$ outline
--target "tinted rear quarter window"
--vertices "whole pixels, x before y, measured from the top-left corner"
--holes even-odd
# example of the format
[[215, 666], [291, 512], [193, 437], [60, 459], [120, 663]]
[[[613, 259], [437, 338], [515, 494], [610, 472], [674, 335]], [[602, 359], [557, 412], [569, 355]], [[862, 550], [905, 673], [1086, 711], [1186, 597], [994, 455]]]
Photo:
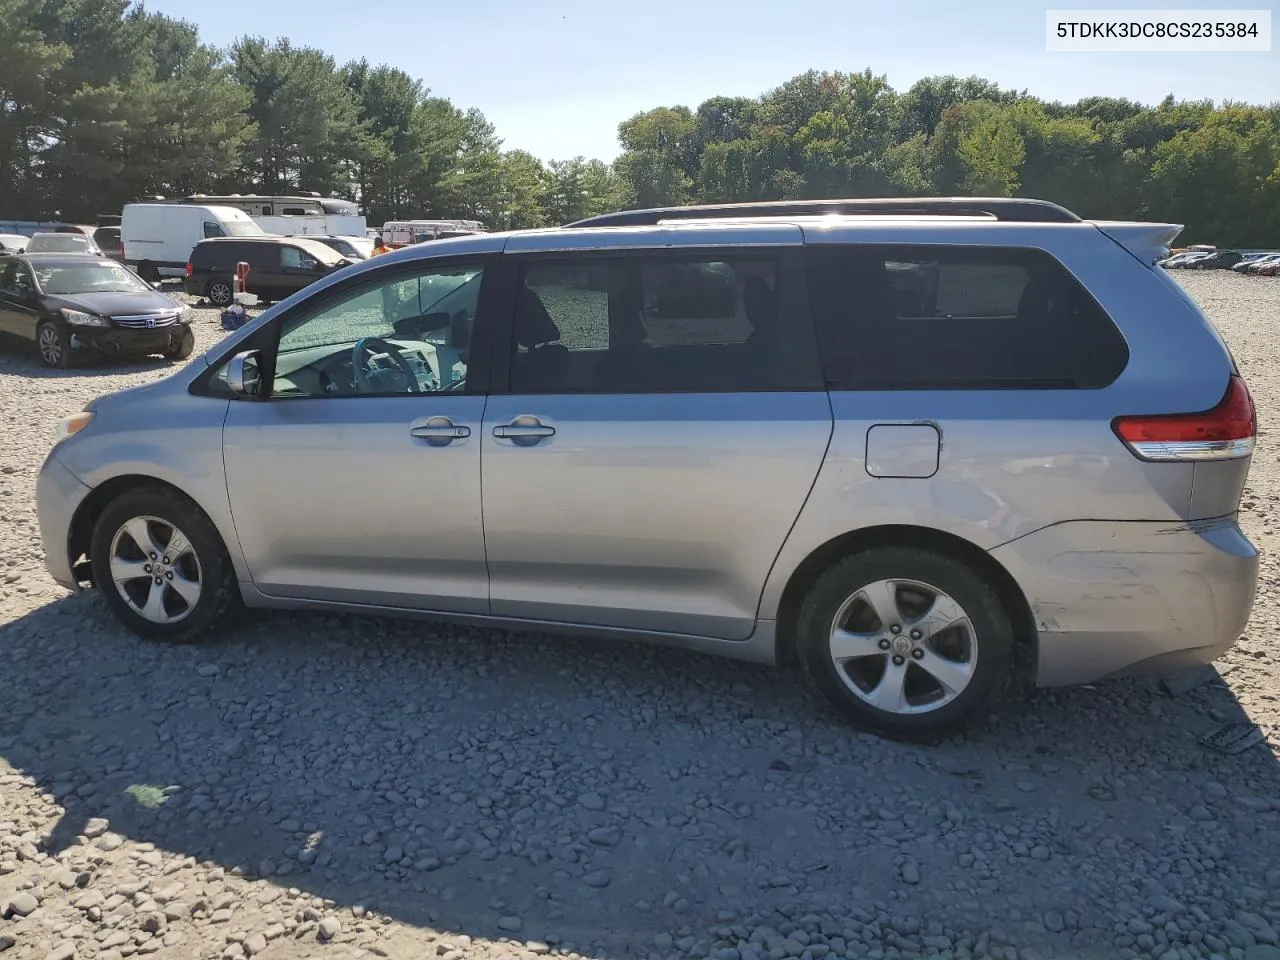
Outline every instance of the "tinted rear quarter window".
[[1059, 261], [1042, 249], [972, 246], [815, 244], [806, 249], [807, 267], [826, 380], [830, 387], [852, 389], [1097, 389], [1112, 383], [1128, 363], [1128, 350], [1124, 338], [1099, 304]]

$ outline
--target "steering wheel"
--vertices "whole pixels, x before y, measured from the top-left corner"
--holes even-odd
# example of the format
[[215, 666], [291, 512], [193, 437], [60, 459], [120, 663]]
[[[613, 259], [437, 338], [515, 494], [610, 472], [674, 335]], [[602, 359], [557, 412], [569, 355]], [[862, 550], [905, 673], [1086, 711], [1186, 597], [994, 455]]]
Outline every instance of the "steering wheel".
[[[360, 339], [353, 345], [352, 364], [357, 391], [361, 393], [402, 392], [409, 393], [418, 392], [417, 377], [398, 348], [379, 337], [369, 336]], [[367, 361], [380, 353], [384, 353], [392, 359], [396, 369], [371, 368]]]

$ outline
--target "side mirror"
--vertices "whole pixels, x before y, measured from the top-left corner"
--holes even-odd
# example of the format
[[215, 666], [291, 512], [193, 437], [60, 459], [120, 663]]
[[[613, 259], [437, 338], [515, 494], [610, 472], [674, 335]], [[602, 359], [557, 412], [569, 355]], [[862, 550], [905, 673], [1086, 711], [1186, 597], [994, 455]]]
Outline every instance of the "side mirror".
[[150, 285], [153, 289], [160, 290], [163, 284], [162, 281], [153, 281]]
[[261, 389], [261, 378], [259, 366], [259, 351], [253, 350], [238, 353], [232, 357], [228, 365], [227, 379], [228, 387], [234, 396], [245, 399], [259, 397]]

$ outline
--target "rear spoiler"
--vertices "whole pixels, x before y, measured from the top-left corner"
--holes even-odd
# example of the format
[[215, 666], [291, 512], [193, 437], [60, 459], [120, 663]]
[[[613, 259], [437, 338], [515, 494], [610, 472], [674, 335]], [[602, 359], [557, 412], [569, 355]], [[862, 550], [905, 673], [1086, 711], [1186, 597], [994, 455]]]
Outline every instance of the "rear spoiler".
[[1169, 255], [1171, 242], [1184, 230], [1183, 225], [1134, 221], [1096, 221], [1089, 221], [1099, 230], [1147, 266], [1151, 266]]

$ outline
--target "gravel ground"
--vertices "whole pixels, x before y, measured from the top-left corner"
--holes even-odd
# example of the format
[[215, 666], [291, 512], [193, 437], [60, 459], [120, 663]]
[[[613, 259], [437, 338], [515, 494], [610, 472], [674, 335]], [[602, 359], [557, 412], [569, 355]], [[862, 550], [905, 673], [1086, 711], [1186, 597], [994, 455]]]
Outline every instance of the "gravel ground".
[[[1037, 694], [970, 738], [931, 748], [888, 743], [841, 725], [790, 674], [652, 648], [354, 618], [263, 614], [213, 644], [181, 649], [139, 643], [117, 628], [95, 595], [68, 597], [43, 572], [32, 489], [56, 419], [98, 394], [166, 375], [163, 361], [47, 372], [29, 354], [0, 353], [3, 436], [0, 458], [0, 958], [67, 960], [152, 954], [166, 958], [524, 958], [536, 955], [763, 960], [881, 957], [1221, 957], [1280, 960], [1280, 790], [1275, 741], [1226, 757], [1198, 742], [1226, 721], [1280, 722], [1280, 656], [1274, 652], [1280, 451], [1273, 431], [1280, 405], [1280, 283], [1220, 273], [1179, 277], [1228, 337], [1261, 407], [1262, 436], [1244, 509], [1247, 531], [1266, 552], [1260, 597], [1247, 636], [1202, 686], [1172, 692], [1148, 680]], [[214, 311], [202, 311], [197, 337], [203, 348], [221, 336]]]

